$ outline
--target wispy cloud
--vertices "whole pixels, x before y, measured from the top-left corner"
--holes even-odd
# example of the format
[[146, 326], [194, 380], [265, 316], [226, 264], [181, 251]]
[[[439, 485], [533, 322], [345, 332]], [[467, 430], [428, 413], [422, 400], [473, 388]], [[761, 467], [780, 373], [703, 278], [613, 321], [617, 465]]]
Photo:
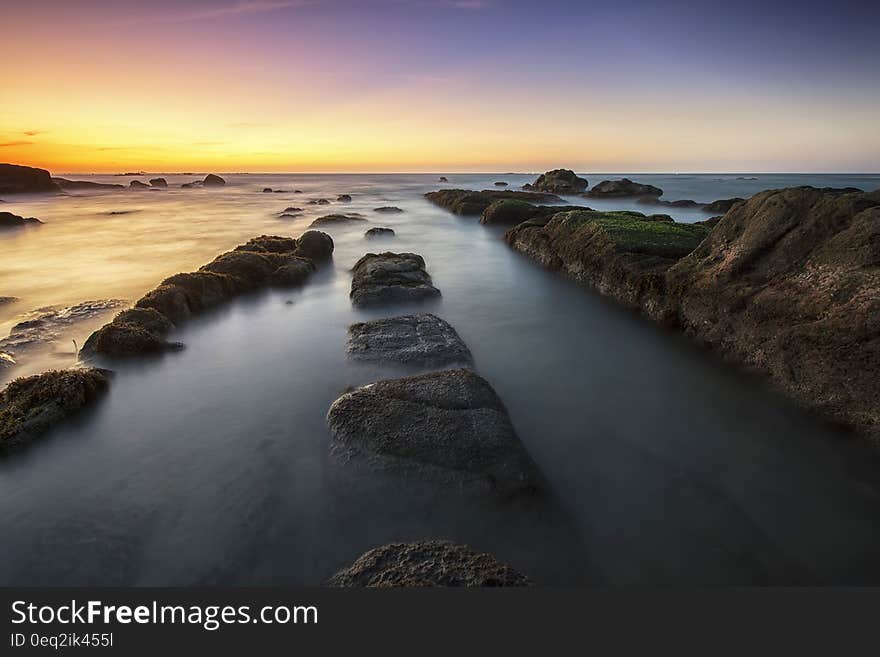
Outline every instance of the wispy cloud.
[[174, 23], [213, 19], [236, 16], [256, 14], [304, 6], [312, 3], [315, 0], [238, 0], [235, 2], [222, 4], [209, 8], [172, 11], [161, 14], [141, 16], [114, 22], [115, 25], [134, 25], [143, 24]]
[[21, 133], [27, 136], [33, 137], [41, 134], [45, 134], [46, 131], [42, 130], [25, 130]]
[[35, 142], [27, 140], [19, 140], [15, 141], [0, 143], [0, 147], [14, 147], [18, 146], [31, 145], [35, 143]]

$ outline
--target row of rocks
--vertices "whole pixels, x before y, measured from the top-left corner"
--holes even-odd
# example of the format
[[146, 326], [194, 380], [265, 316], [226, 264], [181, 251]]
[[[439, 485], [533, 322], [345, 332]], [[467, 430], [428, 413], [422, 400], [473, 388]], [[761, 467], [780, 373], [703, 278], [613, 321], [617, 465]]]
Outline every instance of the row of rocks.
[[846, 189], [797, 188], [764, 191], [745, 201], [733, 201], [724, 217], [693, 224], [682, 224], [630, 212], [571, 211], [530, 219], [508, 231], [504, 239], [514, 248], [668, 326], [680, 328], [732, 362], [769, 376], [771, 381], [803, 405], [875, 437], [880, 435], [880, 407], [876, 402], [876, 372], [880, 371], [880, 191], [868, 193]]

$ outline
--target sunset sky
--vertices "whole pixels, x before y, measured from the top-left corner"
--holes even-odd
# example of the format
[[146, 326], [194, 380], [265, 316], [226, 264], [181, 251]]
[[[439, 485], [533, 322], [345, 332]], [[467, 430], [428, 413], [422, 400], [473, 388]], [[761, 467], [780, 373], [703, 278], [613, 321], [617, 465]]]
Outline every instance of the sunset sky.
[[583, 171], [880, 171], [880, 51], [878, 2], [690, 2], [645, 0], [590, 2], [491, 0], [153, 0], [145, 2], [91, 0], [4, 2], [0, 30], [3, 70], [0, 91], [0, 160], [44, 167], [56, 172], [175, 171], [536, 171], [563, 165]]

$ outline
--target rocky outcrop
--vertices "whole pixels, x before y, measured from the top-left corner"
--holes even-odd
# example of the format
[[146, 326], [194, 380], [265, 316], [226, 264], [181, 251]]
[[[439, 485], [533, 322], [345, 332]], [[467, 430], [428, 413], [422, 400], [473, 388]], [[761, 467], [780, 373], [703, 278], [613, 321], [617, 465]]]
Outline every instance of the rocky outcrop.
[[448, 181], [447, 177], [443, 176], [440, 176], [438, 179], [439, 182], [448, 182]]
[[877, 374], [880, 370], [880, 191], [865, 193], [807, 188], [767, 190], [733, 206], [695, 251], [676, 264], [667, 274], [670, 294], [678, 310], [678, 321], [684, 330], [731, 361], [768, 375], [774, 383], [804, 405], [876, 437], [880, 437], [880, 405], [877, 400]]
[[365, 233], [365, 238], [372, 239], [384, 237], [392, 237], [395, 235], [395, 231], [393, 229], [382, 227], [375, 227], [368, 229]]
[[526, 586], [530, 584], [529, 579], [509, 566], [500, 562], [489, 554], [475, 552], [466, 547], [445, 541], [420, 541], [412, 543], [393, 543], [371, 550], [360, 557], [348, 567], [333, 575], [326, 583], [332, 587], [471, 587]]
[[213, 174], [208, 174], [201, 183], [205, 186], [222, 186], [226, 184], [226, 181], [221, 177], [217, 175]]
[[328, 413], [327, 420], [331, 433], [331, 455], [338, 464], [355, 468], [360, 467], [435, 484], [450, 490], [496, 494], [505, 497], [532, 492], [540, 488], [540, 475], [516, 434], [502, 402], [487, 381], [467, 368], [437, 372], [399, 379], [379, 381], [356, 389], [335, 400]]
[[356, 213], [351, 213], [347, 214], [334, 214], [326, 215], [316, 218], [310, 225], [310, 227], [322, 227], [340, 225], [345, 225], [353, 223], [364, 222], [368, 221], [364, 217]]
[[96, 189], [100, 189], [115, 190], [124, 189], [124, 185], [118, 184], [101, 183], [90, 181], [75, 181], [57, 177], [53, 177], [52, 181], [56, 183], [60, 189], [67, 191], [67, 190]]
[[336, 197], [337, 202], [350, 202], [352, 201], [352, 197], [348, 194], [341, 194]]
[[657, 187], [650, 185], [637, 183], [627, 178], [623, 178], [619, 180], [609, 180], [603, 181], [593, 187], [585, 196], [589, 198], [614, 198], [637, 197], [657, 197], [662, 196], [663, 190]]
[[400, 208], [395, 206], [384, 206], [378, 207], [373, 209], [374, 212], [381, 213], [401, 213], [404, 211]]
[[422, 313], [380, 319], [351, 325], [348, 330], [347, 353], [353, 360], [392, 362], [438, 367], [454, 364], [469, 364], [473, 361], [470, 351], [453, 327], [441, 318], [429, 313]]
[[508, 199], [539, 203], [559, 202], [563, 199], [551, 193], [502, 190], [487, 190], [479, 191], [456, 189], [446, 189], [427, 193], [424, 198], [456, 214], [465, 215], [479, 215], [491, 204], [495, 201], [503, 199]]
[[524, 185], [523, 189], [547, 192], [554, 194], [577, 194], [586, 190], [588, 183], [586, 179], [578, 177], [572, 170], [565, 169], [552, 170], [540, 175], [534, 183]]
[[315, 263], [332, 255], [333, 243], [331, 237], [316, 231], [307, 231], [298, 239], [275, 236], [260, 236], [216, 258], [196, 272], [180, 273], [168, 278], [136, 302], [134, 308], [119, 313], [113, 321], [94, 332], [79, 352], [84, 358], [99, 355], [114, 357], [148, 354], [182, 347], [179, 343], [167, 342], [166, 337], [175, 324], [244, 292], [268, 285], [299, 285], [315, 268]]
[[0, 194], [4, 195], [8, 194], [27, 193], [55, 192], [59, 191], [59, 187], [51, 178], [49, 172], [43, 169], [5, 163], [0, 163]]
[[50, 371], [34, 376], [14, 380], [0, 392], [0, 448], [8, 448], [28, 442], [95, 400], [105, 391], [108, 385], [108, 371], [96, 369], [74, 369]]
[[734, 198], [717, 200], [706, 204], [702, 207], [704, 211], [715, 214], [724, 214], [727, 212], [736, 204], [744, 201], [745, 199], [737, 197]]
[[141, 190], [150, 188], [150, 186], [138, 180], [132, 180], [130, 183], [130, 188], [135, 189]]
[[561, 206], [548, 206], [536, 205], [524, 201], [509, 199], [500, 199], [490, 204], [481, 214], [480, 223], [487, 225], [506, 225], [511, 226], [534, 219], [550, 216], [558, 212], [572, 209], [571, 207]]
[[274, 189], [266, 187], [268, 188], [263, 188], [262, 192], [265, 193], [272, 193]]
[[425, 268], [425, 262], [421, 256], [411, 253], [396, 253], [387, 252], [379, 254], [366, 254], [354, 266], [350, 297], [355, 306], [364, 306], [389, 303], [414, 302], [440, 296], [440, 291], [432, 285], [431, 278]]
[[167, 182], [165, 178], [160, 177], [151, 179], [149, 182], [152, 187], [163, 188], [167, 188]]
[[674, 314], [667, 301], [665, 290], [665, 273], [674, 263], [697, 247], [710, 229], [706, 226], [677, 223], [665, 215], [647, 215], [629, 211], [603, 212], [587, 210], [572, 210], [520, 224], [506, 233], [505, 240], [514, 248], [532, 257], [548, 268], [561, 271], [577, 281], [591, 286], [631, 308], [639, 309], [661, 322], [668, 323]]
[[0, 229], [5, 228], [13, 228], [34, 225], [41, 225], [43, 222], [36, 218], [32, 217], [23, 217], [10, 212], [0, 211]]

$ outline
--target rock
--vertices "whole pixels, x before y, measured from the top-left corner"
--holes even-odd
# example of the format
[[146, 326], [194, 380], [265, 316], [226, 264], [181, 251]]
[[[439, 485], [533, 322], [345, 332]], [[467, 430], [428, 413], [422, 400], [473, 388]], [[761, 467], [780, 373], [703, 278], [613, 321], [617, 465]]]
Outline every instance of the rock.
[[0, 306], [13, 303], [17, 301], [19, 301], [19, 297], [7, 296], [0, 296]]
[[352, 201], [352, 197], [348, 194], [342, 194], [338, 196], [337, 197], [336, 201], [341, 202], [350, 202]]
[[440, 176], [438, 179], [439, 182], [448, 182], [448, 181], [447, 177], [443, 176]]
[[302, 194], [303, 192], [301, 190], [295, 189], [293, 193], [298, 194]]
[[194, 187], [195, 186], [191, 183], [183, 183], [185, 184], [181, 184], [181, 188], [185, 189], [189, 189]]
[[274, 193], [287, 193], [287, 190], [282, 190], [278, 189], [280, 190], [274, 190]]
[[523, 187], [525, 189], [556, 194], [577, 194], [586, 190], [588, 183], [586, 179], [578, 177], [573, 171], [565, 169], [552, 170], [540, 175], [533, 184], [525, 184]]
[[395, 362], [438, 367], [454, 364], [471, 364], [473, 359], [470, 351], [452, 326], [442, 319], [430, 313], [421, 313], [380, 319], [351, 325], [348, 330], [347, 354], [354, 360]]
[[671, 299], [678, 309], [678, 321], [685, 331], [732, 362], [769, 376], [771, 381], [801, 404], [876, 438], [880, 435], [880, 405], [877, 401], [880, 355], [880, 190], [868, 193], [800, 187], [760, 192], [746, 201], [737, 202], [714, 227], [705, 241], [692, 253], [670, 268], [667, 278]]
[[59, 191], [58, 185], [52, 181], [49, 172], [43, 169], [5, 163], [0, 163], [0, 194], [55, 192]]
[[0, 211], [0, 229], [5, 228], [12, 228], [25, 226], [42, 224], [43, 222], [36, 218], [32, 217], [21, 217], [10, 212]]
[[401, 213], [404, 211], [400, 208], [395, 206], [382, 206], [373, 209], [374, 212], [381, 213]]
[[329, 200], [325, 198], [318, 198], [320, 199], [315, 199], [308, 201], [308, 204], [313, 205], [325, 205], [330, 204]]
[[167, 180], [161, 177], [157, 178], [150, 179], [149, 183], [152, 187], [161, 188], [167, 188]]
[[93, 369], [53, 370], [34, 376], [13, 380], [0, 394], [0, 447], [10, 447], [28, 442], [95, 400], [107, 389], [109, 373], [105, 370]]
[[234, 251], [248, 251], [266, 253], [271, 253], [286, 254], [296, 251], [298, 243], [296, 239], [289, 237], [263, 235], [258, 237], [253, 238], [246, 243], [235, 248]]
[[280, 216], [294, 216], [294, 213], [300, 213], [304, 211], [303, 209], [298, 207], [289, 206], [281, 212]]
[[523, 223], [506, 232], [505, 239], [513, 248], [532, 257], [548, 268], [561, 271], [577, 281], [591, 286], [631, 308], [639, 309], [661, 322], [670, 322], [672, 313], [665, 296], [665, 273], [675, 262], [695, 249], [709, 231], [707, 226], [673, 222], [667, 215], [646, 215], [629, 211], [607, 212], [572, 210], [555, 214], [551, 217]]
[[323, 216], [316, 219], [310, 224], [310, 227], [328, 226], [337, 225], [343, 225], [358, 222], [366, 222], [367, 220], [363, 217], [354, 213], [349, 214], [332, 214]]
[[537, 192], [529, 192], [502, 190], [487, 190], [479, 191], [455, 189], [448, 189], [428, 193], [424, 195], [428, 200], [457, 214], [464, 215], [479, 215], [494, 201], [504, 199], [518, 200], [536, 203], [561, 202], [560, 198], [554, 194]]
[[332, 239], [328, 234], [318, 231], [310, 230], [303, 233], [297, 241], [297, 248], [295, 252], [296, 256], [308, 258], [316, 262], [322, 261], [328, 259], [332, 256], [334, 249], [334, 244]]
[[265, 193], [271, 193], [273, 192], [272, 188], [270, 188], [266, 187], [268, 188], [263, 188], [262, 192]]
[[299, 285], [303, 283], [306, 279], [316, 268], [312, 260], [297, 257], [292, 259], [286, 264], [276, 269], [272, 276], [272, 284], [283, 286]]
[[636, 200], [639, 204], [650, 205], [658, 205], [679, 208], [702, 208], [704, 204], [688, 199], [674, 200], [662, 200], [654, 196], [642, 196]]
[[536, 205], [523, 201], [508, 199], [502, 199], [493, 202], [482, 213], [480, 223], [487, 225], [515, 225], [530, 220], [550, 216], [555, 213], [572, 209], [571, 207], [561, 206], [546, 206]]
[[53, 177], [52, 180], [60, 189], [65, 190], [92, 189], [124, 189], [124, 186], [120, 184], [113, 184], [101, 183], [90, 181], [75, 181], [62, 178]]
[[140, 181], [136, 180], [132, 180], [130, 183], [130, 188], [135, 189], [149, 189], [150, 186]]
[[488, 554], [475, 552], [466, 547], [443, 541], [420, 541], [412, 543], [393, 543], [371, 550], [360, 557], [351, 565], [332, 576], [326, 583], [331, 586], [340, 587], [469, 587], [527, 586], [531, 583], [525, 576]]
[[180, 343], [166, 341], [165, 336], [173, 329], [173, 325], [167, 317], [153, 308], [133, 308], [119, 313], [114, 320], [94, 332], [86, 341], [80, 351], [80, 357], [87, 358], [101, 354], [113, 357], [118, 357], [136, 354], [147, 354], [182, 348]]
[[171, 284], [163, 284], [149, 292], [136, 302], [135, 308], [153, 309], [175, 322], [186, 319], [192, 314], [186, 290], [179, 286]]
[[71, 306], [57, 307], [44, 307], [28, 313], [24, 319], [13, 326], [8, 336], [0, 340], [0, 350], [12, 353], [18, 357], [23, 351], [57, 342], [73, 325], [90, 320], [124, 305], [124, 301], [116, 299], [84, 301]]
[[613, 198], [636, 197], [657, 197], [662, 196], [663, 190], [657, 187], [650, 185], [637, 183], [627, 178], [623, 178], [619, 180], [609, 180], [603, 181], [593, 187], [585, 196], [589, 198]]
[[208, 174], [202, 182], [203, 185], [208, 186], [222, 186], [226, 184], [226, 181], [221, 177], [214, 174]]
[[466, 492], [491, 493], [505, 498], [523, 493], [535, 493], [541, 486], [541, 478], [536, 467], [516, 435], [504, 405], [487, 381], [468, 369], [456, 369], [373, 383], [344, 394], [331, 405], [327, 418], [331, 434], [331, 455], [339, 464], [385, 472]]
[[388, 252], [379, 254], [366, 254], [354, 266], [350, 297], [355, 306], [364, 306], [385, 303], [412, 302], [440, 296], [440, 291], [432, 285], [430, 277], [425, 269], [425, 262], [421, 256], [411, 253], [395, 253]]
[[393, 229], [382, 227], [375, 227], [368, 229], [365, 233], [365, 237], [369, 239], [384, 237], [391, 237], [395, 235], [395, 231]]
[[725, 214], [736, 204], [744, 201], [743, 198], [736, 197], [734, 198], [716, 200], [703, 206], [704, 211], [715, 214]]
[[508, 186], [508, 182], [498, 181], [494, 183], [494, 185], [500, 187], [504, 187]]
[[17, 364], [13, 354], [4, 351], [0, 351], [0, 372], [9, 369], [13, 367]]

